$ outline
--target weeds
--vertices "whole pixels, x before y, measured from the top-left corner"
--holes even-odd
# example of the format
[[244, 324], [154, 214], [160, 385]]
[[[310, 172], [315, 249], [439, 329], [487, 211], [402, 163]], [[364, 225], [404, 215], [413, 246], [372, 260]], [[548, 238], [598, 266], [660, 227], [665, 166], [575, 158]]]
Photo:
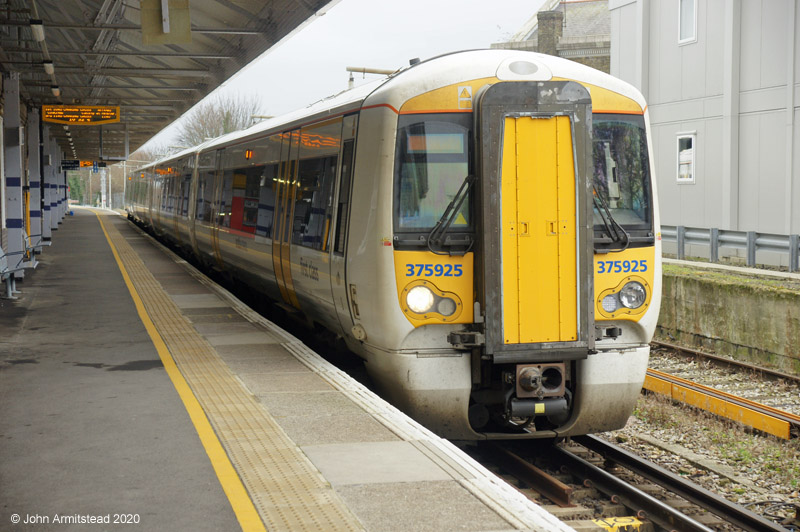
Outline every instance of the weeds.
[[742, 474], [751, 474], [757, 471], [762, 483], [791, 492], [800, 488], [800, 439], [784, 440], [758, 432], [726, 419], [721, 419], [706, 412], [673, 402], [670, 398], [655, 394], [644, 394], [640, 398], [634, 411], [635, 418], [659, 430], [677, 434], [675, 440], [697, 451], [702, 451], [731, 466]]

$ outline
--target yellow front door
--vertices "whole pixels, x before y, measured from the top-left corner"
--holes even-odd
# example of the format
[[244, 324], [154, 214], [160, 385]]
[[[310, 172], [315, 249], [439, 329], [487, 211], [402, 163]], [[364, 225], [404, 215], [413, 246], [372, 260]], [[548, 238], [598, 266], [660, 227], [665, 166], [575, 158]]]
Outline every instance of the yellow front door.
[[578, 337], [577, 240], [575, 165], [571, 124], [569, 116], [538, 117], [505, 117], [502, 155], [501, 206], [502, 248], [503, 332], [505, 344], [565, 342], [575, 341]]

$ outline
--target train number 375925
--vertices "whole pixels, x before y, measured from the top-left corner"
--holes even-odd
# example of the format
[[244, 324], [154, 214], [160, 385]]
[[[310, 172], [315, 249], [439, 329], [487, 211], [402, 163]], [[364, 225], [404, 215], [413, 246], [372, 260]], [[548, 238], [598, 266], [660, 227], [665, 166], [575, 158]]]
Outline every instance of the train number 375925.
[[409, 277], [413, 276], [422, 277], [459, 277], [463, 275], [462, 265], [458, 264], [454, 265], [450, 264], [406, 264], [406, 276]]
[[647, 260], [626, 260], [624, 261], [598, 261], [597, 264], [598, 267], [597, 274], [612, 273], [619, 273], [646, 272], [648, 268]]

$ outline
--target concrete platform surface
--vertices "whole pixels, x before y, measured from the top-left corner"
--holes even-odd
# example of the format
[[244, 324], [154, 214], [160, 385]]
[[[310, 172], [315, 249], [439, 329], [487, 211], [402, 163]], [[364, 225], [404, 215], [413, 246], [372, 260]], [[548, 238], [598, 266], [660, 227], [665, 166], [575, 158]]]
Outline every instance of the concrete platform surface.
[[[496, 477], [452, 445], [424, 429], [270, 322], [261, 317], [121, 217], [77, 208], [76, 215], [66, 220], [40, 258], [40, 266], [18, 284], [23, 293], [18, 301], [0, 300], [0, 400], [5, 410], [0, 422], [0, 530], [204, 530], [365, 530], [369, 531], [572, 530]], [[113, 524], [116, 515], [135, 524]]]

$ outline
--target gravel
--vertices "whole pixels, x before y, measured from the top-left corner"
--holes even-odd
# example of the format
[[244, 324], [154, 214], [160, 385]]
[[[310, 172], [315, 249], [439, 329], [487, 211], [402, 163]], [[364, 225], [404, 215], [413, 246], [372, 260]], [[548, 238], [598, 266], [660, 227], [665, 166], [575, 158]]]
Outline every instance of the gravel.
[[[764, 516], [778, 521], [795, 514], [794, 505], [800, 505], [800, 439], [787, 441], [763, 434], [696, 409], [673, 403], [667, 398], [653, 394], [643, 394], [632, 417], [624, 428], [601, 436], [705, 487]], [[753, 394], [776, 406], [786, 404], [800, 414], [800, 394], [794, 386], [781, 387], [770, 381], [760, 382], [751, 375], [730, 377], [728, 370], [705, 366], [679, 357], [667, 357], [655, 352], [651, 358], [651, 367], [720, 388], [739, 395]]]
[[704, 362], [697, 359], [674, 354], [667, 350], [658, 349], [652, 352], [649, 367], [661, 371], [755, 401], [795, 414], [800, 416], [800, 383], [788, 381], [775, 381], [762, 378], [756, 373], [749, 371], [743, 371], [719, 366], [709, 362]]

